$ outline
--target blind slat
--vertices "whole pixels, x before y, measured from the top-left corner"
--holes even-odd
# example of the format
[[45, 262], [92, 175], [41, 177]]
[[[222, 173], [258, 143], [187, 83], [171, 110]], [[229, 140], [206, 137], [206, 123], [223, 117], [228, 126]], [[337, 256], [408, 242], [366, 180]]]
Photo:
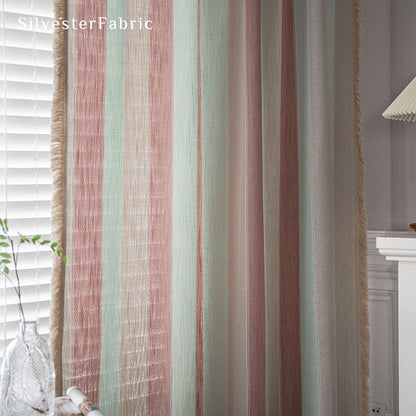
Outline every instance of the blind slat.
[[[6, 338], [8, 341], [16, 337], [16, 333], [17, 334], [19, 329], [19, 325], [17, 322], [13, 321], [11, 322], [7, 322], [5, 326], [6, 330]], [[48, 334], [49, 330], [49, 323], [48, 316], [49, 312], [48, 309], [46, 312], [46, 316], [39, 319], [38, 328], [38, 332], [40, 335], [44, 335]], [[4, 347], [4, 341], [0, 341], [0, 352]]]
[[34, 32], [34, 31], [15, 29], [6, 29], [0, 32], [0, 44], [5, 46], [23, 48], [27, 48], [29, 44], [32, 47], [36, 49], [35, 54], [38, 50], [47, 51], [52, 51], [52, 40], [53, 34], [51, 33]]
[[[11, 168], [7, 168], [8, 174], [7, 182], [8, 186], [19, 185], [35, 185], [36, 183], [40, 185], [48, 185], [52, 184], [52, 174], [49, 168], [23, 168], [25, 167]], [[5, 185], [6, 180], [5, 175], [5, 169], [0, 167], [0, 185]], [[37, 180], [35, 177], [35, 172], [37, 175]]]
[[[7, 317], [6, 322], [17, 322], [19, 319], [19, 311], [17, 305], [11, 305], [7, 307]], [[25, 304], [25, 314], [28, 318], [36, 316], [36, 310], [38, 305], [37, 302], [30, 302]], [[39, 303], [39, 317], [46, 317], [49, 315], [50, 305], [50, 301], [44, 301]], [[4, 310], [4, 305], [0, 305], [0, 316], [3, 316]]]
[[[10, 233], [14, 236], [13, 230], [20, 231], [21, 234], [29, 235], [33, 235], [37, 234], [35, 221], [31, 219], [22, 219], [16, 220], [17, 219], [10, 220]], [[39, 221], [39, 233], [43, 235], [50, 234], [50, 223], [49, 219], [44, 219], [40, 218]], [[17, 235], [17, 231], [15, 234]]]
[[24, 117], [44, 117], [49, 118], [51, 111], [51, 100], [32, 100], [10, 99], [0, 100], [0, 117], [5, 115], [9, 116]]
[[[22, 286], [21, 294], [22, 296], [22, 300], [26, 303], [41, 301], [50, 301], [50, 292], [48, 284], [44, 285], [34, 286], [35, 285], [29, 286]], [[13, 289], [14, 288], [6, 288], [6, 295], [7, 300], [6, 304], [8, 308], [10, 304], [11, 305], [17, 305], [17, 298]], [[0, 289], [0, 296], [4, 296], [4, 289]]]
[[[35, 142], [38, 150], [50, 150], [50, 134], [41, 134], [15, 133], [7, 132], [7, 150], [11, 151], [20, 150], [35, 149]], [[4, 132], [0, 136], [0, 149], [5, 149], [6, 142]]]
[[0, 63], [26, 65], [46, 67], [52, 68], [53, 64], [52, 53], [51, 51], [39, 51], [35, 54], [33, 54], [33, 50], [28, 48], [22, 48], [7, 46], [0, 46]]
[[6, 132], [16, 133], [20, 132], [25, 133], [31, 133], [48, 134], [50, 131], [50, 118], [42, 117], [30, 117], [9, 116], [5, 117], [0, 117], [0, 133], [8, 133]]
[[7, 81], [18, 81], [27, 82], [27, 80], [34, 80], [35, 78], [36, 82], [50, 84], [53, 76], [52, 69], [51, 67], [43, 67], [38, 65], [36, 66], [29, 63], [25, 64], [13, 64], [7, 63], [0, 66], [0, 78], [2, 79], [6, 78]]
[[[50, 217], [51, 204], [50, 201], [42, 201], [38, 202], [26, 201], [22, 202], [9, 202], [7, 206], [10, 214], [8, 216], [9, 220], [22, 218], [23, 219], [48, 218]], [[4, 212], [6, 207], [4, 202], [0, 202], [0, 212]]]
[[0, 150], [0, 168], [11, 167], [27, 166], [29, 168], [46, 168], [50, 167], [50, 163], [49, 152], [41, 151], [36, 152], [36, 151], [31, 152], [25, 151], [13, 151], [7, 152], [7, 162], [4, 156], [5, 152]]
[[[39, 185], [38, 187], [35, 185], [15, 185], [13, 186], [8, 186], [7, 189], [8, 202], [29, 201], [40, 200], [38, 201], [47, 200], [51, 200], [51, 185]], [[4, 195], [6, 190], [4, 185], [0, 185], [0, 195]]]
[[[9, 11], [6, 7], [4, 12], [5, 22], [5, 28], [9, 29], [30, 30], [34, 30], [38, 32], [49, 33], [53, 32], [52, 24], [53, 20], [54, 20], [52, 16], [44, 16], [41, 14], [33, 13], [35, 14], [27, 14], [30, 13], [30, 7], [27, 8], [18, 12], [10, 8]], [[3, 11], [0, 11], [0, 22], [2, 22], [3, 16]], [[36, 24], [36, 18], [38, 18], [38, 24]], [[20, 4], [21, 0], [15, 1]], [[30, 25], [30, 22], [34, 22], [34, 24]], [[23, 26], [21, 22], [26, 23]], [[19, 22], [19, 18], [21, 19]]]
[[30, 10], [32, 15], [53, 17], [53, 10], [51, 0], [35, 0], [37, 1], [29, 0], [18, 0], [20, 1], [12, 0], [4, 0], [4, 10], [10, 12], [21, 14], [26, 14]]
[[37, 100], [45, 100], [50, 101], [52, 97], [53, 90], [52, 89], [52, 80], [49, 84], [43, 83], [35, 83], [30, 79], [28, 79], [27, 82], [8, 81], [6, 87], [2, 84], [0, 87], [0, 98], [14, 99]]

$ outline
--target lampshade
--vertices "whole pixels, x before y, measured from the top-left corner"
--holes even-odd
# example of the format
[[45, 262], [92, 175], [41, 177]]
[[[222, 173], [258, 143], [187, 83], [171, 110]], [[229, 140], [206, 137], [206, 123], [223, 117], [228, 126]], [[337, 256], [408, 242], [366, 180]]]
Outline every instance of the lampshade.
[[382, 116], [387, 119], [402, 121], [416, 121], [416, 76], [405, 88], [398, 96], [383, 113]]

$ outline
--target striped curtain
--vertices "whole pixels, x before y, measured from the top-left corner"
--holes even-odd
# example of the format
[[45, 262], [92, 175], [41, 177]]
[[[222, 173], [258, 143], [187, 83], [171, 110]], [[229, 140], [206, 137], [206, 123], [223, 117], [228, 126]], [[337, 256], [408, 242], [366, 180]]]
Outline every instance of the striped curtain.
[[53, 220], [55, 240], [66, 244], [68, 263], [64, 274], [57, 263], [53, 282], [52, 339], [59, 392], [75, 384], [97, 402], [105, 415], [249, 416], [367, 416], [368, 336], [366, 300], [366, 219], [363, 203], [363, 162], [361, 150], [359, 90], [360, 0], [66, 0], [55, 0], [56, 17], [89, 21], [105, 15], [109, 20], [152, 20], [153, 29], [113, 29], [57, 30], [55, 40], [55, 92], [53, 128], [54, 209]]

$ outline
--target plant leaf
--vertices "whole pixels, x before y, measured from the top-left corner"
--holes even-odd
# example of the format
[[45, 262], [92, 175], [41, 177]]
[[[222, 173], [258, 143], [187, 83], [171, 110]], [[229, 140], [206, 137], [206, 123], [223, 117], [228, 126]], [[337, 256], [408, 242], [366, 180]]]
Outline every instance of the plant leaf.
[[62, 261], [65, 263], [67, 263], [67, 258], [64, 254], [64, 256], [62, 256]]
[[57, 248], [57, 243], [55, 242], [54, 241], [51, 245], [51, 247], [53, 250], [56, 246]]
[[1, 256], [5, 258], [10, 259], [11, 257], [9, 253], [3, 252], [5, 253], [0, 253], [0, 257]]
[[23, 243], [28, 242], [30, 241], [26, 238], [28, 237], [26, 237], [20, 233], [17, 234], [20, 236], [20, 242]]
[[7, 237], [3, 235], [0, 235], [0, 239], [5, 240], [7, 239]]
[[6, 265], [4, 268], [4, 272], [7, 274], [9, 274], [10, 271], [8, 267]]
[[5, 242], [0, 242], [0, 246], [3, 247], [9, 247], [9, 244]]
[[51, 243], [51, 241], [49, 240], [43, 240], [43, 241], [39, 243], [42, 245], [43, 245]]
[[42, 237], [40, 235], [36, 235], [32, 238], [32, 242], [34, 243]]

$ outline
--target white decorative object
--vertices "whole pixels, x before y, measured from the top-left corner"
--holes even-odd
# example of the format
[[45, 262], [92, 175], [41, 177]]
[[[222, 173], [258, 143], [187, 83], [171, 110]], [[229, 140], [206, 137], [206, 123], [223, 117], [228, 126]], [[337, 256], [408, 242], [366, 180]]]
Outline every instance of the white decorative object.
[[54, 416], [82, 416], [82, 415], [77, 407], [68, 396], [61, 396], [63, 397], [59, 397], [55, 398], [54, 405]]
[[399, 373], [399, 412], [400, 416], [415, 416], [416, 368], [416, 235], [415, 238], [403, 238], [381, 237], [377, 237], [377, 247], [381, 255], [385, 256], [388, 261], [398, 261], [398, 318], [399, 322], [398, 329]]
[[88, 416], [103, 416], [103, 415], [96, 405], [77, 387], [73, 386], [67, 390], [67, 394], [76, 406], [80, 410], [83, 415]]
[[399, 121], [416, 121], [416, 76], [381, 115], [385, 118]]
[[0, 416], [53, 416], [53, 406], [55, 391], [55, 375], [53, 363], [47, 342], [37, 333], [37, 321], [21, 321], [19, 335], [8, 346], [2, 364], [1, 379]]

